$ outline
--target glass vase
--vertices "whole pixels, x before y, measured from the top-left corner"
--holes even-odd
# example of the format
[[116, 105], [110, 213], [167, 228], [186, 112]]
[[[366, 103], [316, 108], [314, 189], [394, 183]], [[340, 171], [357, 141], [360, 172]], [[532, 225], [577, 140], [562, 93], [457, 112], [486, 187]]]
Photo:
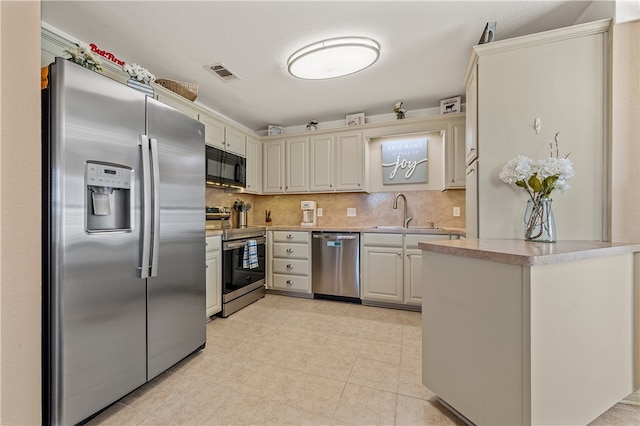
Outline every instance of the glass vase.
[[552, 243], [557, 241], [554, 216], [552, 209], [552, 199], [548, 198], [543, 198], [538, 200], [528, 200], [524, 217], [524, 235], [526, 241], [543, 242], [548, 242]]

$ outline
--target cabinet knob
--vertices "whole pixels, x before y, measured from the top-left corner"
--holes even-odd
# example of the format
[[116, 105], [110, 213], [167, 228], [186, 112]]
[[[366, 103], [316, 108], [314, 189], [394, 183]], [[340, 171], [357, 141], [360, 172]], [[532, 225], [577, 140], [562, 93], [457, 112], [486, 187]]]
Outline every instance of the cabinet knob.
[[289, 239], [293, 239], [293, 235], [289, 234], [288, 234], [286, 238]]
[[287, 264], [286, 267], [288, 269], [292, 269], [293, 267], [293, 265], [291, 264]]
[[288, 253], [292, 253], [293, 251], [294, 250], [290, 248], [285, 251]]
[[291, 280], [287, 280], [286, 283], [288, 285], [292, 285], [293, 283], [293, 281]]

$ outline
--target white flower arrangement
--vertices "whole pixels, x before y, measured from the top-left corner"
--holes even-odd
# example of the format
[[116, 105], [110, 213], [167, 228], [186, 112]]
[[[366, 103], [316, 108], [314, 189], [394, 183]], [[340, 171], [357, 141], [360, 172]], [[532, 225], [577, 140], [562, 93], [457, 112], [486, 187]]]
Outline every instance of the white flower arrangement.
[[103, 70], [102, 66], [100, 62], [87, 46], [77, 45], [76, 49], [66, 49], [63, 51], [71, 56], [70, 60], [84, 67], [97, 72], [102, 72]]
[[126, 64], [122, 67], [123, 71], [127, 72], [131, 78], [135, 79], [142, 82], [147, 83], [147, 84], [155, 81], [156, 77], [145, 68], [142, 67], [136, 63], [131, 64]]
[[550, 143], [551, 149], [551, 155], [549, 158], [535, 162], [531, 159], [525, 156], [520, 155], [509, 161], [503, 168], [499, 176], [502, 181], [509, 184], [513, 184], [524, 189], [528, 194], [532, 201], [536, 202], [544, 198], [548, 198], [555, 189], [563, 192], [571, 187], [567, 181], [572, 178], [575, 174], [572, 162], [568, 159], [568, 155], [563, 158], [559, 157], [557, 137], [558, 133], [554, 136], [555, 144], [555, 154], [554, 156], [553, 143]]
[[404, 119], [407, 110], [403, 107], [403, 103], [402, 101], [398, 101], [394, 104], [393, 111], [396, 115], [397, 119]]

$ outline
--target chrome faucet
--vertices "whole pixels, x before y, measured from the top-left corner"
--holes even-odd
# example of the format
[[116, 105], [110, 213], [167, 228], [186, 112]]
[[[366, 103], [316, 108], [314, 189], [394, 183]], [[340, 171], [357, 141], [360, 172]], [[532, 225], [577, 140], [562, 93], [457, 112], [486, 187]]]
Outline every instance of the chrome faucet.
[[393, 209], [397, 209], [398, 205], [398, 198], [401, 197], [404, 199], [404, 217], [403, 228], [408, 228], [408, 224], [412, 219], [412, 217], [407, 217], [407, 201], [405, 195], [401, 193], [400, 193], [396, 195], [393, 205]]

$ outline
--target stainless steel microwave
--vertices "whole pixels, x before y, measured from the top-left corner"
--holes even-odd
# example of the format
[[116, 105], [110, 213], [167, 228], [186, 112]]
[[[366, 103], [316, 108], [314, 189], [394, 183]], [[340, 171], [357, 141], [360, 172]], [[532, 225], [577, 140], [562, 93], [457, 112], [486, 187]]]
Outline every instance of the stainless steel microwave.
[[212, 146], [206, 145], [206, 180], [207, 184], [228, 187], [233, 187], [246, 188], [246, 159], [240, 156]]

